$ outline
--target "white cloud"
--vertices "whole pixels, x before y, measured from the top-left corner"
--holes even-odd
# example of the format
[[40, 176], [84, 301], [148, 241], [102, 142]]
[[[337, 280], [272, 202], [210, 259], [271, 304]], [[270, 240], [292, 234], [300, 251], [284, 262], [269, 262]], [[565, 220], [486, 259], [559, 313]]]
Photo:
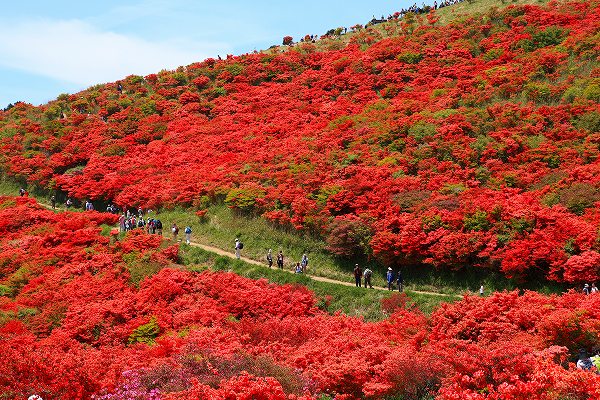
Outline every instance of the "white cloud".
[[231, 51], [228, 45], [221, 43], [196, 43], [181, 39], [158, 42], [151, 42], [132, 36], [106, 31], [102, 31], [81, 20], [58, 21], [54, 20], [38, 20], [13, 23], [9, 21], [1, 21], [0, 28], [0, 65], [80, 85], [86, 85], [117, 80], [131, 74], [144, 75], [157, 72], [163, 69], [171, 69], [213, 56]]

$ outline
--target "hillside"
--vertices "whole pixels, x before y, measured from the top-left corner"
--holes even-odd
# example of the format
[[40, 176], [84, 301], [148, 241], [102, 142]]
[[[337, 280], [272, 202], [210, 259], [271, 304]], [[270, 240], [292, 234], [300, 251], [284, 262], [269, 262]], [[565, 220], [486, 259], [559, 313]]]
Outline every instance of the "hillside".
[[332, 253], [348, 257], [371, 253], [386, 266], [427, 265], [448, 269], [481, 268], [501, 271], [506, 276], [521, 279], [545, 279], [577, 283], [598, 278], [600, 216], [594, 204], [600, 199], [598, 148], [600, 81], [598, 65], [599, 3], [595, 1], [512, 6], [441, 25], [434, 14], [406, 18], [353, 33], [348, 44], [330, 39], [328, 48], [304, 42], [282, 52], [276, 51], [209, 60], [144, 77], [130, 76], [119, 82], [96, 86], [75, 95], [64, 95], [44, 106], [34, 107], [20, 103], [0, 115], [0, 164], [7, 177], [57, 191], [58, 195], [153, 209], [184, 206], [199, 210], [221, 201], [242, 213], [257, 214], [274, 223], [313, 233], [326, 240]]
[[26, 198], [0, 197], [0, 324], [0, 398], [22, 400], [35, 393], [45, 399], [96, 399], [235, 400], [420, 399], [576, 399], [596, 398], [600, 392], [600, 375], [573, 367], [578, 349], [598, 347], [600, 296], [570, 293], [559, 296], [511, 292], [499, 293], [487, 298], [467, 295], [457, 303], [439, 306], [428, 318], [413, 306], [400, 294], [381, 302], [390, 317], [378, 322], [366, 322], [361, 318], [327, 313], [314, 294], [301, 285], [275, 285], [263, 280], [252, 280], [224, 271], [185, 269], [173, 262], [178, 260], [178, 244], [135, 230], [119, 238], [109, 232], [115, 216], [92, 211], [55, 213]]

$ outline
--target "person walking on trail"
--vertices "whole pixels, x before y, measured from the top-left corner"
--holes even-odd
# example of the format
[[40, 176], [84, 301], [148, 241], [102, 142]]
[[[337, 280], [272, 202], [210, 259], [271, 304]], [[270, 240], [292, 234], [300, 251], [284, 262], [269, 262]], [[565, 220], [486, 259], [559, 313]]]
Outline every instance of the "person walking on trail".
[[584, 286], [583, 290], [582, 291], [584, 294], [589, 295], [591, 292], [589, 285], [589, 284], [586, 283]]
[[398, 291], [401, 292], [403, 291], [403, 278], [401, 270], [399, 270], [397, 274], [397, 280], [396, 278], [398, 289]]
[[479, 293], [482, 298], [484, 295], [484, 286], [483, 284], [480, 286]]
[[583, 370], [590, 370], [593, 366], [593, 364], [585, 349], [580, 349], [579, 354], [578, 360], [576, 364], [576, 367]]
[[70, 199], [72, 198], [67, 198], [66, 202], [65, 204], [67, 209], [69, 209], [73, 204], [72, 200]]
[[355, 283], [356, 287], [361, 287], [361, 284], [362, 272], [358, 264], [355, 264], [354, 271]]
[[186, 244], [190, 245], [191, 241], [191, 238], [192, 230], [190, 226], [186, 226], [184, 230], [186, 240]]
[[179, 229], [176, 223], [173, 223], [171, 228], [171, 232], [173, 237], [173, 241], [177, 242], [178, 235]]
[[243, 243], [238, 240], [240, 239], [236, 238], [235, 240], [235, 244], [234, 246], [236, 258], [239, 259], [241, 258], [241, 250], [243, 247]]
[[303, 273], [302, 267], [300, 262], [297, 262], [295, 266], [295, 270], [294, 272], [298, 274], [301, 273]]
[[155, 229], [157, 234], [161, 236], [162, 236], [163, 232], [163, 228], [162, 223], [158, 218], [155, 222]]
[[125, 231], [125, 220], [126, 222], [125, 214], [122, 214], [119, 218], [119, 223], [120, 231], [123, 232]]
[[388, 267], [387, 273], [386, 275], [386, 279], [388, 290], [393, 290], [392, 286], [393, 284], [393, 272], [391, 267]]
[[277, 265], [279, 269], [283, 269], [284, 263], [284, 257], [282, 251], [280, 250], [277, 256]]
[[52, 195], [50, 199], [51, 205], [51, 206], [53, 210], [56, 209], [56, 199], [55, 195]]
[[308, 258], [306, 254], [303, 254], [301, 260], [300, 264], [303, 272], [306, 272], [308, 264]]
[[266, 259], [268, 264], [268, 267], [271, 268], [272, 268], [273, 262], [272, 250], [270, 248], [267, 253]]
[[368, 285], [372, 290], [373, 287], [371, 283], [372, 272], [373, 271], [366, 267], [363, 273], [364, 281], [364, 286], [366, 289]]
[[24, 196], [26, 191], [25, 190], [24, 188], [20, 188], [19, 191], [19, 196], [23, 197]]

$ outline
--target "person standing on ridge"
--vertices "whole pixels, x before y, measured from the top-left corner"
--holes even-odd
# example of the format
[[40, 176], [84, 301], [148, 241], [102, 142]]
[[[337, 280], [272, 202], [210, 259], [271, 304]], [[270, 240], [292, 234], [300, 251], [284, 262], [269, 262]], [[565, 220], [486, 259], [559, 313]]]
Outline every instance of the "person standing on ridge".
[[270, 249], [269, 248], [266, 258], [269, 268], [272, 268], [273, 262], [272, 250]]
[[307, 268], [308, 264], [308, 258], [306, 254], [304, 253], [302, 256], [300, 264], [304, 273], [306, 273]]
[[241, 257], [241, 250], [243, 247], [242, 241], [241, 243], [237, 237], [235, 240], [234, 250], [235, 248], [235, 255], [237, 259], [240, 259]]
[[277, 256], [277, 265], [279, 269], [283, 269], [284, 263], [284, 257], [282, 251], [280, 250]]
[[397, 274], [397, 279], [396, 279], [399, 292], [402, 292], [403, 290], [403, 277], [400, 269]]
[[190, 245], [191, 241], [191, 238], [192, 230], [190, 226], [186, 226], [184, 230], [186, 240], [186, 244]]
[[372, 271], [367, 267], [366, 267], [363, 274], [364, 280], [364, 287], [367, 288], [367, 286], [372, 289], [373, 287], [371, 283]]
[[392, 290], [393, 280], [393, 272], [391, 267], [388, 267], [387, 273], [386, 275], [386, 279], [388, 290]]
[[582, 292], [587, 295], [589, 295], [591, 292], [590, 288], [588, 283], [586, 283], [583, 288]]
[[361, 284], [362, 272], [358, 264], [355, 264], [354, 270], [355, 284], [356, 287], [361, 287]]
[[177, 242], [177, 240], [179, 229], [176, 223], [173, 223], [172, 226], [171, 230], [173, 238], [173, 241]]

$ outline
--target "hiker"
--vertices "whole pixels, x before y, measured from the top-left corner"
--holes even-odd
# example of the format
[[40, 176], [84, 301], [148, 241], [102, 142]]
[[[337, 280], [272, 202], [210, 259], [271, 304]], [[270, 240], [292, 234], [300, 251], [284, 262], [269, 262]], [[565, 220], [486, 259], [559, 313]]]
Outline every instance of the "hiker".
[[479, 293], [482, 298], [484, 295], [484, 286], [483, 284], [480, 286]]
[[306, 272], [308, 264], [308, 258], [306, 254], [303, 254], [302, 258], [300, 263], [303, 271]]
[[69, 198], [67, 198], [65, 205], [68, 210], [72, 205], [73, 203], [72, 200]]
[[52, 195], [50, 199], [52, 209], [55, 210], [56, 208], [56, 199], [55, 195]]
[[191, 238], [192, 230], [190, 226], [186, 226], [184, 230], [186, 240], [186, 244], [190, 245], [191, 241]]
[[156, 221], [155, 219], [155, 226], [156, 232], [157, 234], [162, 236], [163, 232], [162, 231], [163, 228], [162, 223], [158, 218]]
[[179, 229], [176, 223], [173, 223], [171, 228], [171, 232], [173, 237], [173, 241], [175, 241], [176, 243], [177, 240]]
[[273, 263], [272, 250], [270, 249], [269, 248], [266, 258], [269, 268], [272, 268]]
[[26, 191], [25, 190], [24, 188], [20, 188], [19, 190], [19, 194], [22, 198], [24, 196]]
[[355, 284], [356, 287], [361, 287], [361, 280], [362, 272], [358, 264], [355, 264], [354, 270]]
[[277, 265], [279, 269], [283, 269], [284, 263], [284, 257], [282, 251], [280, 250], [277, 256]]
[[364, 280], [364, 286], [366, 289], [368, 285], [372, 290], [373, 287], [371, 283], [372, 272], [368, 267], [366, 268], [365, 269], [363, 274]]
[[580, 349], [579, 351], [579, 355], [578, 360], [576, 364], [577, 368], [584, 370], [590, 370], [593, 366], [593, 364], [585, 349]]
[[137, 222], [137, 227], [143, 230], [144, 226], [145, 226], [145, 222], [143, 218], [139, 218]]
[[397, 274], [397, 278], [396, 280], [398, 288], [398, 291], [401, 292], [403, 291], [403, 277], [400, 269]]
[[237, 259], [240, 259], [241, 257], [241, 250], [243, 247], [242, 241], [241, 243], [237, 237], [235, 240], [234, 250], [235, 248], [235, 255]]
[[596, 283], [592, 283], [590, 291], [591, 294], [598, 293], [598, 289], [595, 284]]
[[393, 290], [392, 286], [393, 284], [393, 272], [391, 267], [388, 267], [387, 273], [386, 275], [386, 279], [388, 290]]
[[122, 214], [119, 218], [119, 223], [120, 231], [123, 232], [125, 231], [125, 214]]
[[582, 292], [586, 295], [589, 295], [591, 293], [590, 289], [589, 284], [586, 283], [583, 288]]
[[295, 266], [295, 273], [301, 273], [303, 272], [302, 267], [300, 263], [301, 262], [297, 262]]

